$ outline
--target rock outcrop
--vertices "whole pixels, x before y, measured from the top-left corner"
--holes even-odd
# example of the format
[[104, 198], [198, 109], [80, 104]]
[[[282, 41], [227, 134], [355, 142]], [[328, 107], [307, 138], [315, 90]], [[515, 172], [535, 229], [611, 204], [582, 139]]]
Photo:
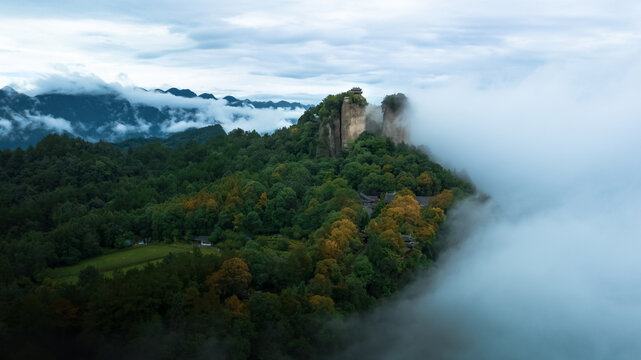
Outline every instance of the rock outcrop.
[[362, 96], [361, 88], [354, 88], [348, 92], [328, 96], [319, 106], [318, 113], [319, 123], [319, 140], [317, 150], [317, 156], [335, 156], [348, 147], [349, 142], [358, 138], [362, 132], [368, 131], [375, 135], [388, 136], [395, 144], [408, 143], [407, 124], [407, 114], [408, 101], [406, 96], [401, 93], [386, 96], [380, 106], [367, 105], [367, 101]]
[[319, 128], [319, 143], [317, 151], [317, 155], [330, 156], [335, 156], [348, 146], [349, 142], [356, 139], [366, 129], [365, 112], [367, 101], [361, 96], [362, 92], [360, 88], [355, 88], [345, 93], [328, 97], [324, 103], [325, 109], [325, 114], [321, 116]]
[[390, 138], [395, 144], [406, 143], [408, 142], [406, 127], [407, 123], [406, 117], [407, 101], [407, 97], [401, 93], [390, 95], [385, 97], [382, 103], [383, 120], [382, 129], [382, 135]]
[[341, 151], [341, 140], [340, 131], [341, 127], [340, 120], [340, 115], [335, 115], [320, 123], [319, 136], [319, 143], [317, 151], [317, 155], [330, 156], [334, 156]]
[[347, 148], [348, 143], [356, 139], [361, 133], [365, 131], [365, 107], [360, 104], [354, 103], [351, 102], [349, 97], [345, 97], [342, 105], [341, 114], [341, 149]]

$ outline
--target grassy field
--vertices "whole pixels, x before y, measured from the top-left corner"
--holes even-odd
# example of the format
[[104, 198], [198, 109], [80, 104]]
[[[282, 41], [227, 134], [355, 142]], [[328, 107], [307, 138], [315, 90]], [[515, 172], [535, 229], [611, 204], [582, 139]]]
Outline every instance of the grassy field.
[[[112, 252], [93, 258], [84, 260], [78, 264], [54, 269], [52, 273], [54, 279], [62, 281], [76, 282], [79, 272], [89, 266], [93, 266], [106, 276], [111, 276], [112, 272], [117, 269], [125, 271], [135, 268], [143, 268], [146, 264], [160, 261], [171, 252], [174, 253], [179, 253], [192, 251], [193, 247], [188, 244], [154, 244], [135, 247]], [[214, 248], [201, 247], [201, 251], [205, 254], [218, 252]]]

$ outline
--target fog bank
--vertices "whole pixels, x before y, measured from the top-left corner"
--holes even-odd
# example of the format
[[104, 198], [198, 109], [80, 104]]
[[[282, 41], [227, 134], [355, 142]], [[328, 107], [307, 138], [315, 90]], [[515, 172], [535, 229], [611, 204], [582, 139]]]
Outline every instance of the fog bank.
[[641, 68], [629, 61], [605, 58], [559, 63], [545, 67], [518, 81], [480, 85], [472, 81], [458, 81], [425, 91], [409, 92], [415, 110], [410, 133], [414, 143], [427, 145], [436, 158], [452, 168], [465, 171], [491, 200], [483, 205], [471, 198], [447, 215], [452, 232], [447, 240], [451, 245], [428, 274], [400, 294], [399, 298], [369, 315], [349, 320], [348, 330], [354, 341], [339, 357], [364, 359], [417, 358], [457, 359], [633, 359], [641, 354], [641, 293], [641, 168], [638, 161], [641, 154], [641, 103], [636, 99], [641, 89]]

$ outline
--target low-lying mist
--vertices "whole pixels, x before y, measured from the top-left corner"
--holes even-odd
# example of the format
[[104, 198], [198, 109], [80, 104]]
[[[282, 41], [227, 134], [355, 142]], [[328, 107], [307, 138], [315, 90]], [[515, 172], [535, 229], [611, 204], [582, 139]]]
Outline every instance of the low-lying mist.
[[[61, 74], [48, 74], [36, 79], [22, 90], [18, 85], [18, 89], [32, 96], [37, 95], [51, 93], [95, 95], [110, 94], [117, 95], [133, 104], [140, 104], [155, 107], [161, 110], [167, 108], [174, 109], [169, 119], [160, 125], [163, 133], [170, 134], [183, 131], [192, 128], [199, 128], [212, 125], [219, 124], [228, 132], [238, 128], [248, 131], [254, 130], [260, 133], [270, 133], [280, 128], [291, 126], [303, 113], [305, 109], [301, 107], [291, 109], [287, 108], [255, 108], [251, 106], [234, 107], [228, 105], [226, 100], [220, 99], [187, 98], [153, 91], [149, 91], [136, 87], [132, 84], [125, 86], [118, 83], [108, 83], [93, 74], [83, 74], [67, 72]], [[103, 125], [110, 128], [117, 134], [146, 132], [150, 124], [140, 123], [135, 125], [116, 122]], [[55, 130], [71, 132], [70, 124], [66, 124], [68, 128], [56, 125]], [[184, 109], [196, 110], [192, 113], [186, 113]], [[0, 134], [3, 129], [0, 123]], [[38, 118], [29, 122], [37, 122]], [[51, 120], [44, 125], [51, 124]]]
[[372, 313], [347, 321], [352, 342], [339, 357], [364, 359], [417, 358], [452, 359], [634, 359], [641, 354], [641, 171], [641, 102], [637, 101], [641, 88], [641, 68], [627, 61], [585, 61], [542, 68], [523, 80], [508, 83], [479, 86], [471, 82], [453, 82], [438, 88], [410, 93], [414, 110], [411, 133], [413, 143], [426, 145], [438, 161], [469, 175], [480, 191], [492, 197], [485, 204], [470, 198], [448, 214], [449, 245], [431, 270], [391, 302]]

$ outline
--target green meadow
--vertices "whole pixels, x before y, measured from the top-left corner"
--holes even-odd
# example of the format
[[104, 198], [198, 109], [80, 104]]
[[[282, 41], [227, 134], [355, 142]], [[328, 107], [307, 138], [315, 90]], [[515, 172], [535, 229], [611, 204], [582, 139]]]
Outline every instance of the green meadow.
[[[188, 244], [153, 244], [140, 246], [109, 252], [100, 256], [84, 260], [75, 265], [56, 268], [52, 270], [52, 277], [57, 280], [68, 282], [76, 282], [78, 278], [78, 274], [87, 267], [93, 266], [106, 276], [110, 278], [114, 270], [120, 270], [125, 271], [136, 268], [140, 269], [148, 264], [160, 261], [170, 253], [180, 253], [193, 251], [193, 246]], [[214, 248], [200, 247], [201, 251], [206, 254], [213, 253], [218, 253]]]

